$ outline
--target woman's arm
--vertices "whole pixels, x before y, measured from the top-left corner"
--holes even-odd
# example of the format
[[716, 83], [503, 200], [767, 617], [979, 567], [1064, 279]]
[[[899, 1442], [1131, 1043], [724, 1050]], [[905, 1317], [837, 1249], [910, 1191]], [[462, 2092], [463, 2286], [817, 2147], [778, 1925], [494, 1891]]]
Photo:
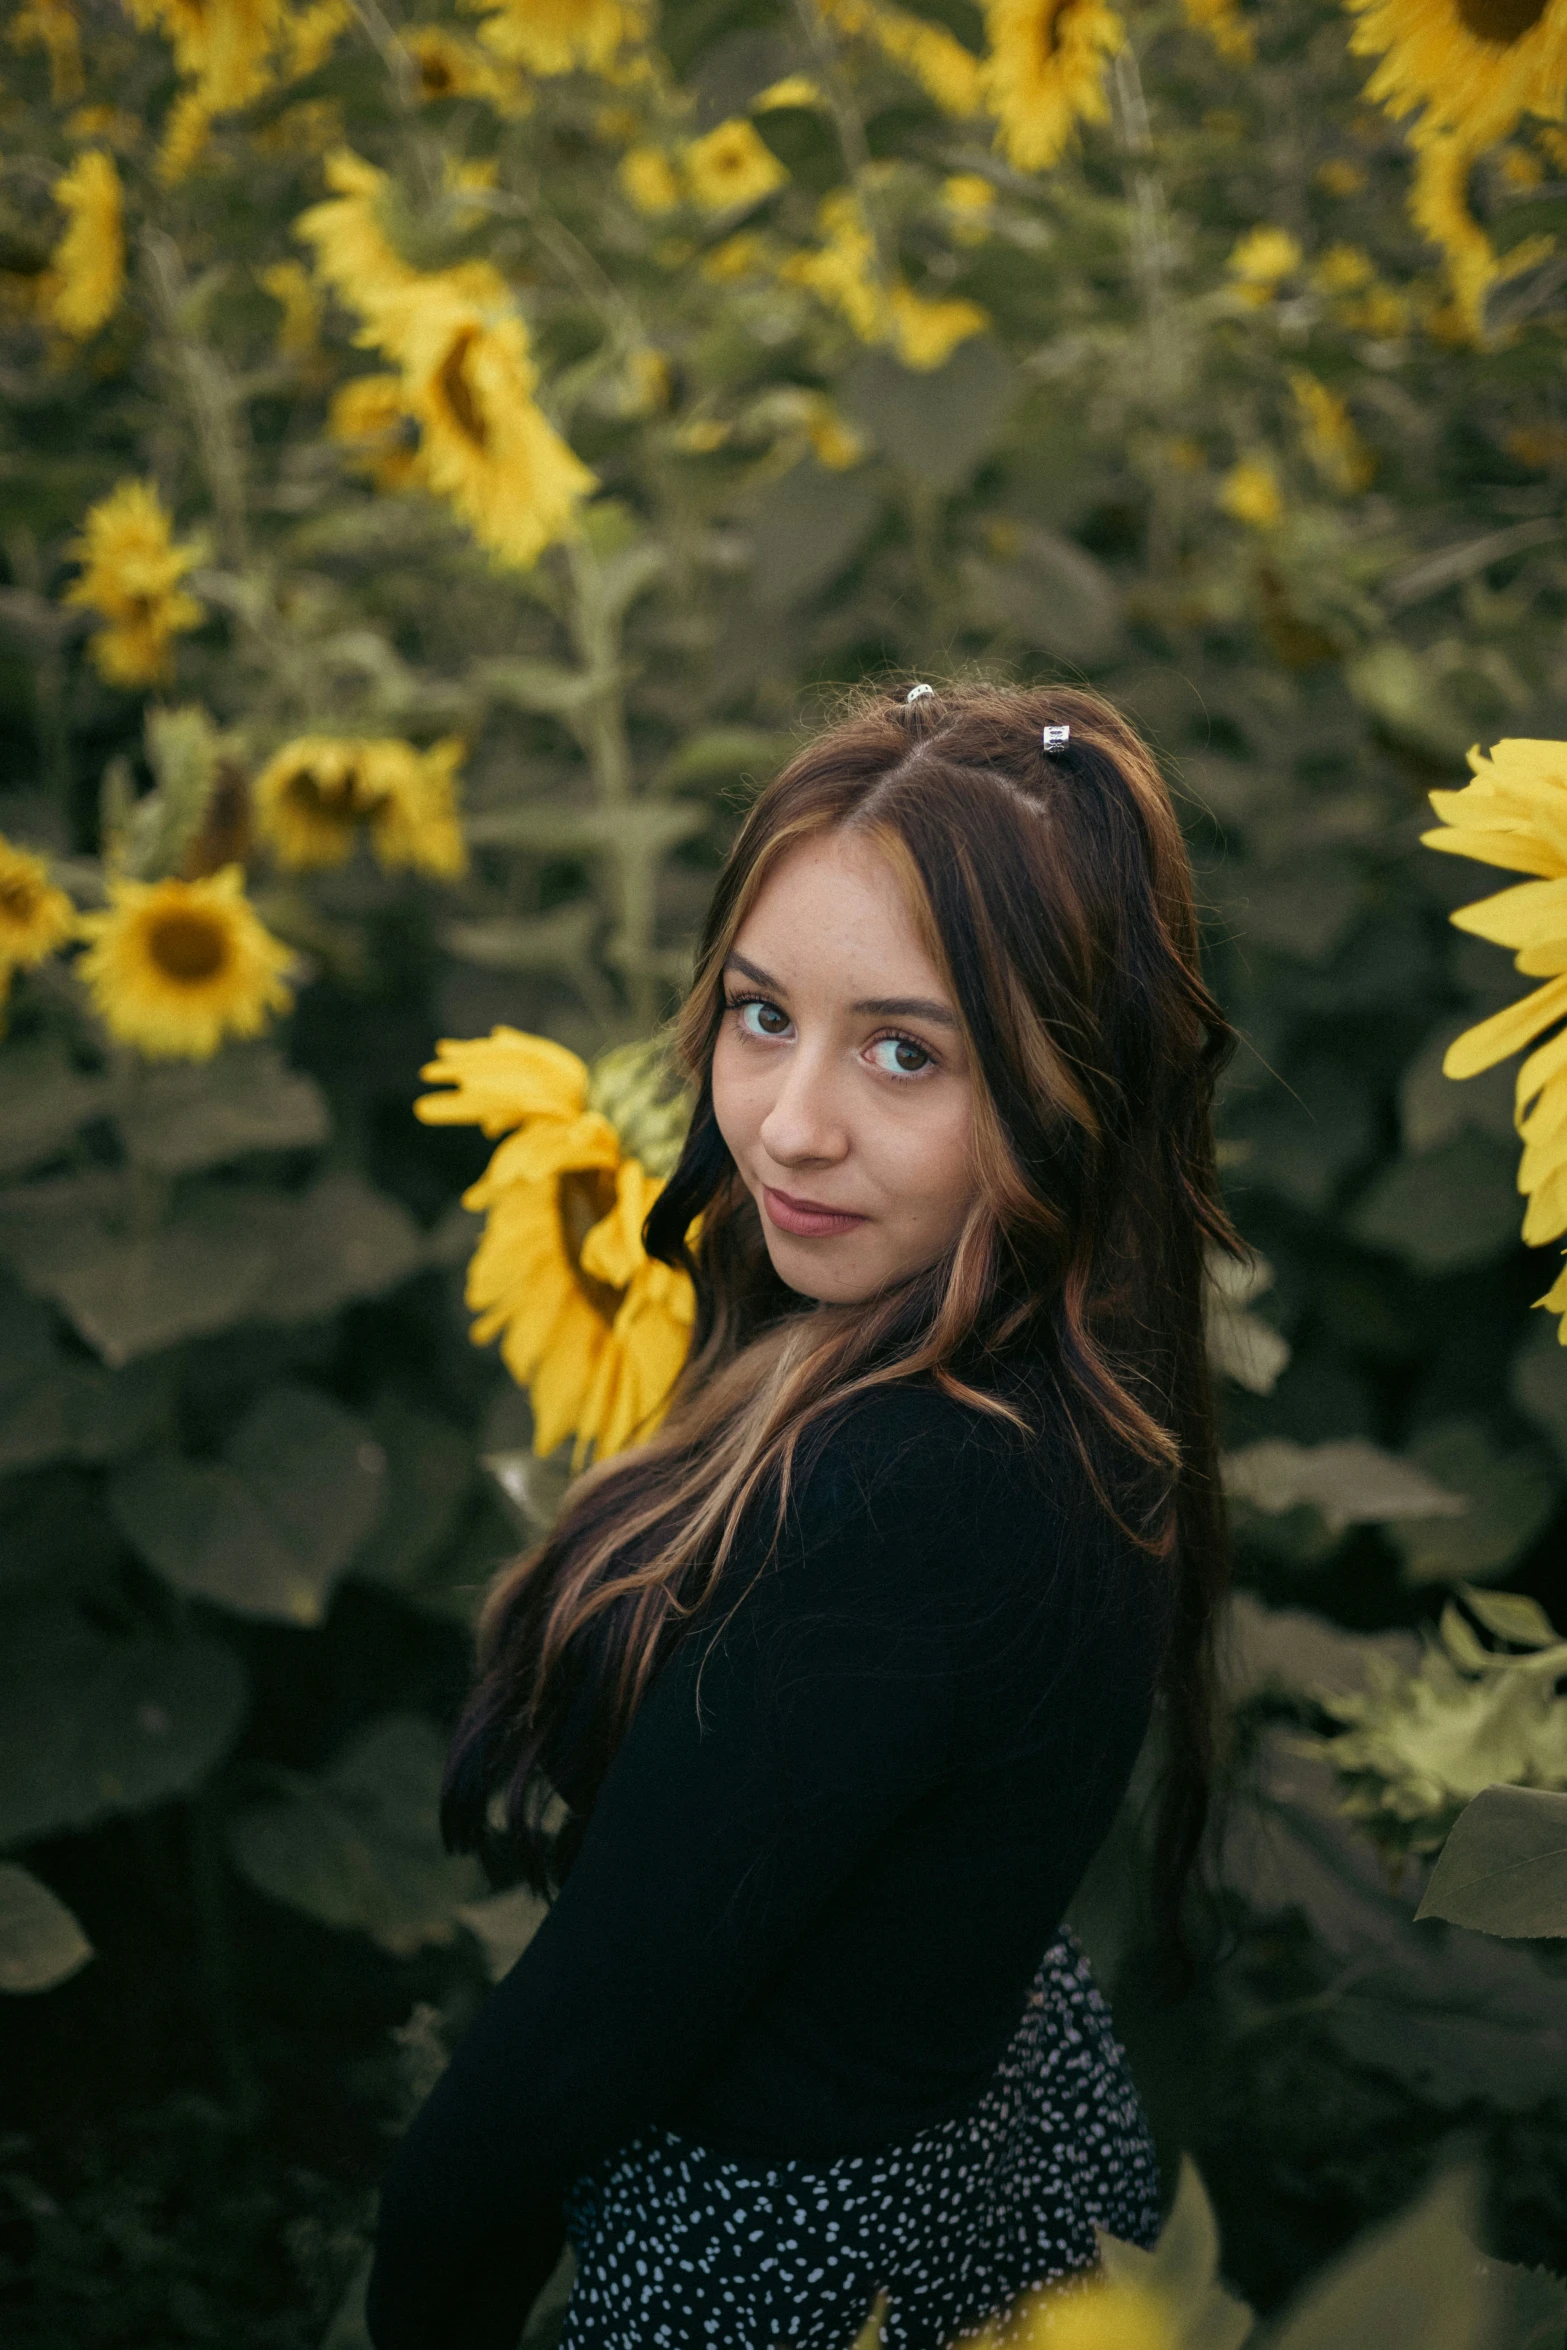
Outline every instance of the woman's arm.
[[953, 1718], [945, 1614], [931, 1575], [959, 1521], [949, 1445], [892, 1460], [883, 1420], [875, 1458], [835, 1439], [793, 1509], [778, 1556], [716, 1637], [690, 1637], [651, 1687], [606, 1777], [568, 1882], [532, 1944], [490, 1996], [401, 2145], [384, 2186], [368, 2313], [375, 2350], [507, 2350], [560, 2245], [560, 2196], [572, 2177], [667, 2111], [716, 2058], [745, 2009], [868, 1847], [943, 1771]]

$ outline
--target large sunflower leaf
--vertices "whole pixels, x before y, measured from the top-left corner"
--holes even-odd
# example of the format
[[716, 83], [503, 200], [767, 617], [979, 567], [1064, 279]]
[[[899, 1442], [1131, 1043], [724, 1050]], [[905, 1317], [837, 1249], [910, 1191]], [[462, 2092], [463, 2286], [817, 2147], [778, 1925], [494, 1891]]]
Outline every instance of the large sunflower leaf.
[[296, 1198], [265, 1195], [272, 1214], [273, 1254], [266, 1283], [252, 1306], [256, 1319], [286, 1323], [322, 1318], [353, 1299], [377, 1295], [397, 1285], [424, 1264], [426, 1250], [418, 1227], [406, 1210], [351, 1171], [329, 1171]]
[[280, 1384], [257, 1400], [217, 1461], [193, 1461], [170, 1449], [146, 1455], [117, 1474], [110, 1490], [115, 1517], [129, 1540], [175, 1587], [252, 1617], [305, 1625], [321, 1622], [333, 1586], [381, 1513], [385, 1486], [385, 1455], [365, 1424], [313, 1389]]
[[106, 1077], [78, 1072], [59, 1050], [46, 1044], [9, 1044], [0, 1067], [0, 1174], [18, 1174], [57, 1155], [85, 1123], [106, 1113], [113, 1100], [112, 1086]]
[[1391, 1538], [1402, 1556], [1404, 1580], [1410, 1584], [1485, 1580], [1503, 1573], [1538, 1534], [1550, 1518], [1559, 1488], [1548, 1458], [1538, 1446], [1502, 1451], [1479, 1419], [1438, 1422], [1416, 1435], [1405, 1457], [1469, 1504], [1463, 1515], [1390, 1524]]
[[365, 1932], [393, 1955], [406, 1955], [428, 1943], [450, 1941], [457, 1929], [460, 1911], [480, 1898], [484, 1886], [476, 1861], [444, 1852], [438, 1829], [438, 1798], [445, 1745], [435, 1729], [417, 1716], [395, 1715], [380, 1720], [353, 1740], [322, 1774], [288, 1774], [277, 1794], [240, 1811], [230, 1824], [230, 1846], [237, 1866], [258, 1889], [331, 1927]]
[[910, 370], [886, 352], [872, 350], [859, 356], [842, 379], [840, 388], [844, 410], [871, 438], [885, 461], [941, 489], [953, 489], [966, 479], [999, 432], [1018, 378], [1006, 355], [994, 340], [978, 335], [963, 342], [939, 370]]
[[10, 1289], [0, 1292], [0, 1473], [65, 1459], [100, 1462], [117, 1458], [145, 1443], [168, 1408], [173, 1392], [173, 1367], [166, 1361], [147, 1360], [114, 1372], [67, 1352], [55, 1342], [53, 1315], [37, 1301]]
[[1393, 1254], [1423, 1273], [1440, 1275], [1491, 1261], [1516, 1241], [1521, 1216], [1514, 1178], [1514, 1154], [1494, 1139], [1466, 1130], [1449, 1143], [1418, 1155], [1397, 1160], [1380, 1172], [1357, 1203], [1350, 1219], [1350, 1229], [1365, 1245]]
[[29, 1871], [13, 1863], [0, 1863], [0, 1992], [16, 1994], [43, 1992], [65, 1981], [93, 1956], [92, 1948], [77, 1919], [60, 1899]]
[[353, 1575], [417, 1598], [421, 1573], [452, 1536], [464, 1503], [475, 1486], [478, 1464], [472, 1443], [448, 1421], [415, 1407], [393, 1392], [377, 1399], [368, 1421], [386, 1459], [386, 1500], [378, 1520], [350, 1563]]
[[325, 1097], [313, 1079], [289, 1068], [275, 1048], [264, 1045], [234, 1047], [206, 1064], [176, 1063], [145, 1070], [117, 1121], [131, 1160], [165, 1174], [188, 1173], [253, 1152], [319, 1145], [329, 1135], [330, 1119]]
[[1459, 1817], [1447, 1838], [1416, 1916], [1438, 1918], [1506, 1938], [1567, 1936], [1567, 1794], [1498, 1784], [1474, 1798]]
[[232, 1650], [220, 1641], [196, 1636], [111, 1638], [96, 1629], [74, 1608], [48, 1604], [8, 1615], [0, 1642], [0, 1845], [19, 1844], [61, 1831], [81, 1829], [115, 1813], [143, 1809], [187, 1792], [204, 1778], [235, 1736], [247, 1701], [243, 1668]]

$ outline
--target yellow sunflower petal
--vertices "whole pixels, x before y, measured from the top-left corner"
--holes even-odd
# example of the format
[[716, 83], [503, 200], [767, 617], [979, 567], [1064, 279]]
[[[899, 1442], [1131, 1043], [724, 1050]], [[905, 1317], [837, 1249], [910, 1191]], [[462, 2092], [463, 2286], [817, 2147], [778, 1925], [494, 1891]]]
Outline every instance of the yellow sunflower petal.
[[1529, 1104], [1533, 1098], [1567, 1071], [1567, 1029], [1563, 1031], [1529, 1056], [1521, 1066], [1517, 1080], [1515, 1098], [1515, 1116], [1522, 1129]]
[[1451, 1078], [1463, 1078], [1478, 1074], [1527, 1044], [1551, 1023], [1567, 1014], [1567, 975], [1556, 979], [1463, 1033], [1448, 1048], [1442, 1064], [1444, 1073]]
[[588, 1070], [580, 1057], [552, 1040], [499, 1024], [487, 1038], [439, 1041], [436, 1057], [419, 1072], [426, 1079], [454, 1090], [422, 1096], [414, 1105], [416, 1117], [430, 1124], [475, 1123], [492, 1139], [535, 1116], [575, 1117], [587, 1100]]
[[510, 1185], [532, 1185], [550, 1181], [561, 1173], [614, 1168], [620, 1157], [620, 1144], [613, 1125], [597, 1111], [585, 1111], [570, 1120], [544, 1116], [529, 1121], [525, 1128], [500, 1144], [485, 1172], [467, 1196], [477, 1204], [483, 1204]]
[[1567, 967], [1567, 877], [1529, 881], [1456, 910], [1450, 917], [1455, 927], [1514, 950], [1553, 949], [1563, 958], [1541, 976]]
[[253, 1036], [293, 1000], [283, 977], [294, 961], [289, 949], [267, 932], [244, 894], [242, 869], [233, 864], [201, 880], [168, 879], [151, 885], [125, 880], [110, 883], [110, 911], [80, 918], [80, 930], [92, 943], [75, 966], [109, 1032], [150, 1056], [208, 1059], [227, 1038]]
[[1523, 1240], [1527, 1246], [1541, 1246], [1561, 1237], [1567, 1230], [1567, 1164], [1563, 1164], [1538, 1186], [1529, 1198], [1522, 1229]]
[[1538, 1307], [1562, 1316], [1558, 1334], [1561, 1345], [1567, 1346], [1567, 1265], [1549, 1291], [1540, 1299], [1535, 1302]]
[[62, 946], [76, 933], [77, 917], [70, 897], [49, 881], [46, 859], [16, 846], [0, 835], [0, 971], [33, 968]]
[[1103, 0], [987, 0], [984, 14], [990, 50], [984, 66], [985, 99], [997, 122], [997, 146], [1017, 168], [1027, 171], [1045, 170], [1059, 159], [1078, 121], [1105, 121], [1110, 113], [1104, 75], [1110, 60], [1125, 43], [1125, 27], [1118, 13]]

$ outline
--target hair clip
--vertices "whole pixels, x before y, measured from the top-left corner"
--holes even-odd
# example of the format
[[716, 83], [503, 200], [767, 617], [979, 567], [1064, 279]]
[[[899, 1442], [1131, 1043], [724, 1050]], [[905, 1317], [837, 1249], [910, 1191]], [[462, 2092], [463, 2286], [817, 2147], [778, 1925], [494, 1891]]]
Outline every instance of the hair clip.
[[1042, 731], [1042, 748], [1045, 755], [1055, 755], [1064, 749], [1070, 741], [1071, 729], [1069, 725], [1061, 724], [1046, 726]]
[[934, 694], [934, 689], [930, 684], [921, 682], [914, 685], [905, 696], [905, 703], [910, 704], [923, 697]]

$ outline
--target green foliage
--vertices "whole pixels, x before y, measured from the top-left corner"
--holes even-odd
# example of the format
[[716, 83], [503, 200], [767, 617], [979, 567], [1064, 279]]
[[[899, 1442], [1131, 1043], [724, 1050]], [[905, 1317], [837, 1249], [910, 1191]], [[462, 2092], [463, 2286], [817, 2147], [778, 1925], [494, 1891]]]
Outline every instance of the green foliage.
[[1443, 1918], [1493, 1934], [1518, 1937], [1567, 1935], [1567, 1794], [1501, 1784], [1484, 1789], [1461, 1813], [1440, 1853], [1417, 1916]]

